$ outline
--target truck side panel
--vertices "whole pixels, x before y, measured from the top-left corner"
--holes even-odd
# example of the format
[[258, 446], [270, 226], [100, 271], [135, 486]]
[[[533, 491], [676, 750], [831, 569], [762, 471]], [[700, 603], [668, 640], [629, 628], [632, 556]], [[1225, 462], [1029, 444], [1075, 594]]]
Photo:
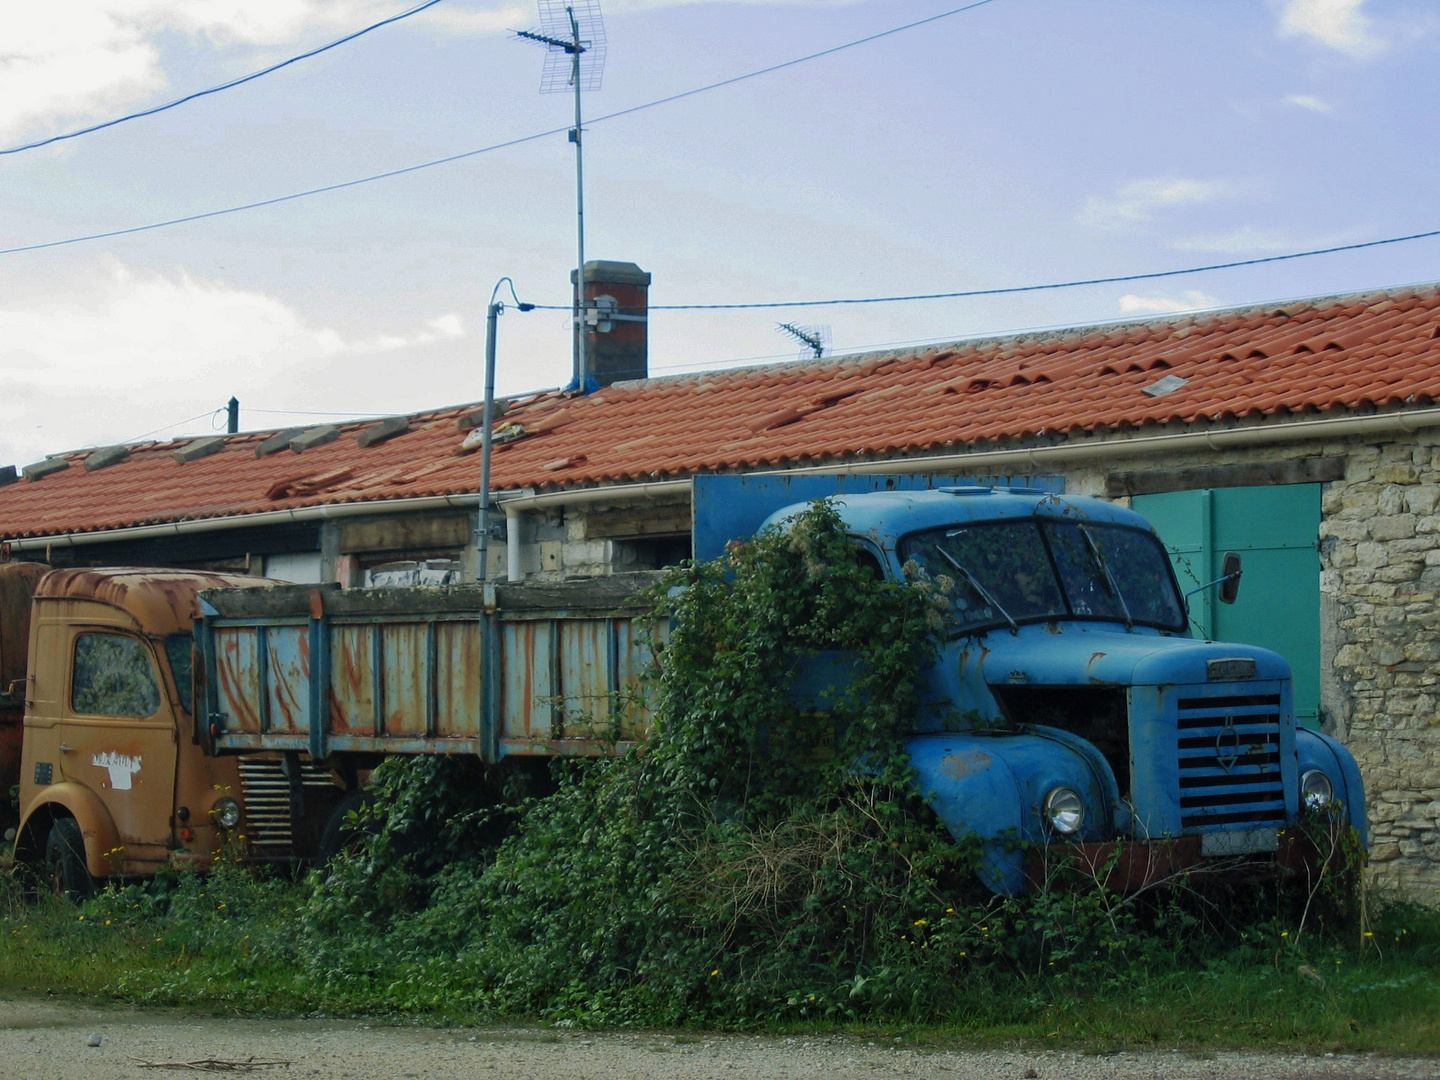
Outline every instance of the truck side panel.
[[[260, 749], [305, 751], [318, 761], [333, 753], [476, 753], [493, 762], [510, 755], [601, 754], [615, 743], [643, 735], [649, 717], [633, 691], [649, 658], [650, 628], [638, 593], [656, 578], [644, 574], [542, 586], [508, 585], [485, 592], [471, 585], [442, 589], [385, 590], [384, 594], [297, 587], [204, 594], [205, 613], [199, 634], [208, 700], [203, 736], [218, 754]], [[495, 675], [487, 690], [482, 659], [487, 652]], [[317, 676], [325, 689], [317, 695], [312, 680]]]

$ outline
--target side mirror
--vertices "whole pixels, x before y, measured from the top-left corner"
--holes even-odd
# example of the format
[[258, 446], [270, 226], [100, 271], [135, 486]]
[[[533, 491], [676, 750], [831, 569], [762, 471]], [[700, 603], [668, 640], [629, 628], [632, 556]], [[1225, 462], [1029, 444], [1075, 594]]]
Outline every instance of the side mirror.
[[1219, 598], [1222, 603], [1233, 604], [1237, 599], [1242, 572], [1241, 557], [1239, 553], [1233, 551], [1229, 551], [1224, 554], [1222, 565], [1222, 576], [1220, 585]]

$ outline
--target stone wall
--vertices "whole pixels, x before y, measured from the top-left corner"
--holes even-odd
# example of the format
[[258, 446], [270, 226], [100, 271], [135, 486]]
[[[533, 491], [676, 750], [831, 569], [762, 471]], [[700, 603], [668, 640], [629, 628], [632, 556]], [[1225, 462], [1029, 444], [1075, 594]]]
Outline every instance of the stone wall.
[[1370, 804], [1372, 862], [1380, 881], [1430, 905], [1440, 900], [1440, 651], [1440, 614], [1436, 605], [1440, 577], [1440, 433], [1425, 433], [1383, 444], [1348, 447], [1345, 480], [1331, 484], [1324, 496], [1321, 533], [1323, 621], [1339, 731], [1360, 763]]

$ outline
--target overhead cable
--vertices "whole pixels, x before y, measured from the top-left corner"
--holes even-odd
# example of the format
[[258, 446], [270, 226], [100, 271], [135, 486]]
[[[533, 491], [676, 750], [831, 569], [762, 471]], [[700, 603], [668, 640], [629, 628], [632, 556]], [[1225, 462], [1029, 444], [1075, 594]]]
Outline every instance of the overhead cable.
[[367, 26], [331, 42], [246, 75], [206, 89], [190, 93], [167, 103], [114, 118], [110, 120], [21, 145], [0, 149], [0, 156], [15, 154], [75, 138], [169, 110], [199, 98], [219, 93], [258, 79], [304, 60], [312, 58], [387, 25], [406, 19], [442, 2], [442, 0], [426, 0], [416, 6]]
[[[571, 131], [567, 125], [421, 163], [350, 180], [210, 211], [172, 218], [152, 223], [51, 241], [0, 249], [0, 256], [43, 250], [144, 232], [261, 208], [359, 186], [444, 165]], [[590, 119], [587, 123], [594, 124], [619, 118], [802, 64], [984, 6], [995, 0], [977, 0], [972, 3], [801, 57]]]
[[[931, 293], [858, 298], [698, 304], [647, 305], [648, 311], [727, 310], [771, 309], [875, 304], [1006, 295], [1159, 279], [1298, 259], [1389, 245], [1440, 236], [1440, 229], [1394, 237], [1270, 256], [1161, 271], [1090, 278], [1051, 283]], [[573, 305], [537, 305], [538, 310], [572, 311]]]

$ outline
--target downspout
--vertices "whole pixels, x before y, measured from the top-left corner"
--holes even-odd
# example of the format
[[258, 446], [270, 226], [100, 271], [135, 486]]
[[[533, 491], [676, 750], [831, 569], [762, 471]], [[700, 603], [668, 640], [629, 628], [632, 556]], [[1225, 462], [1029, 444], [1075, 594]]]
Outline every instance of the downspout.
[[517, 500], [513, 499], [501, 502], [506, 516], [506, 559], [507, 579], [512, 582], [523, 581], [523, 574], [521, 556], [521, 541], [522, 509]]

